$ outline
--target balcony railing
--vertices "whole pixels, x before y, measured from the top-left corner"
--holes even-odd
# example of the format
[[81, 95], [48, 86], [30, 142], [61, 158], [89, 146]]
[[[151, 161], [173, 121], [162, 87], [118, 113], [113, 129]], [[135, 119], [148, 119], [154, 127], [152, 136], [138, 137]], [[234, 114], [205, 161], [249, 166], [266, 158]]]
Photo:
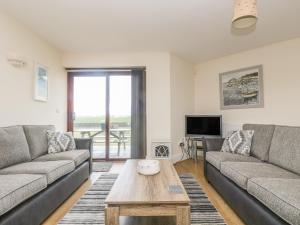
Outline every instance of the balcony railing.
[[[109, 134], [110, 132], [109, 155], [110, 158], [130, 158], [131, 140], [131, 126], [127, 123], [110, 123], [110, 129]], [[106, 138], [105, 137], [105, 123], [78, 123], [74, 122], [74, 136], [76, 137], [83, 138], [87, 137], [89, 138], [93, 138], [94, 142], [93, 151], [93, 158], [105, 158], [106, 147], [105, 142]]]

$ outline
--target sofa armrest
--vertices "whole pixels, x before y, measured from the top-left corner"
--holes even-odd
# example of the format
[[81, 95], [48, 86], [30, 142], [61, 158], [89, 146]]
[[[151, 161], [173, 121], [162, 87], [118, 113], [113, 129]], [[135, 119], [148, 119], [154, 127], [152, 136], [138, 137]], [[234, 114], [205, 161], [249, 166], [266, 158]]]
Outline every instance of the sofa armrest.
[[90, 151], [92, 153], [93, 139], [89, 138], [75, 138], [76, 149], [86, 149]]
[[204, 171], [205, 179], [207, 176], [207, 166], [206, 157], [206, 153], [210, 151], [220, 151], [222, 147], [223, 143], [225, 139], [223, 138], [210, 138], [208, 139], [204, 139], [203, 142], [203, 149], [204, 167]]
[[84, 149], [89, 150], [90, 154], [90, 166], [89, 164], [90, 175], [92, 172], [92, 165], [93, 149], [93, 139], [91, 138], [75, 138], [76, 149]]

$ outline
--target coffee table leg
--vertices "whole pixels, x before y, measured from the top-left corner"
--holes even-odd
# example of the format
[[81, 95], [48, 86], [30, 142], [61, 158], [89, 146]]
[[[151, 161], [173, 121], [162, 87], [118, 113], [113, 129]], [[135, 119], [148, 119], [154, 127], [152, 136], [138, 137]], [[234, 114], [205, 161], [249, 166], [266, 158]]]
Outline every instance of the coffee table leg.
[[119, 207], [107, 207], [105, 210], [105, 225], [119, 225]]
[[190, 206], [178, 206], [177, 209], [176, 222], [177, 220], [176, 224], [179, 225], [190, 225]]

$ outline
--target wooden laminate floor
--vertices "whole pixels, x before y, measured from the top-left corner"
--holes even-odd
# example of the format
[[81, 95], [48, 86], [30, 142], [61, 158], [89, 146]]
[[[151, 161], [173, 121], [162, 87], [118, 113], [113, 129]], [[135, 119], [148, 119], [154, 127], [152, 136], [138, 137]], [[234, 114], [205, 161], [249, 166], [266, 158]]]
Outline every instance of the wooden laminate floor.
[[[175, 167], [178, 173], [192, 173], [199, 183], [207, 195], [210, 200], [213, 204], [218, 210], [224, 218], [228, 225], [244, 225], [244, 224], [228, 205], [223, 200], [207, 181], [205, 180], [203, 170], [203, 161], [200, 159], [197, 164], [192, 160], [187, 160], [177, 163]], [[62, 218], [91, 185], [102, 173], [93, 173], [90, 180], [85, 182], [76, 192], [55, 211], [42, 225], [56, 225], [58, 221]], [[165, 225], [171, 225], [175, 224], [174, 219], [175, 218], [122, 218], [120, 225], [154, 225], [163, 223]], [[122, 162], [114, 163], [110, 173], [119, 173], [122, 168], [123, 164]], [[159, 223], [156, 221], [160, 221]]]

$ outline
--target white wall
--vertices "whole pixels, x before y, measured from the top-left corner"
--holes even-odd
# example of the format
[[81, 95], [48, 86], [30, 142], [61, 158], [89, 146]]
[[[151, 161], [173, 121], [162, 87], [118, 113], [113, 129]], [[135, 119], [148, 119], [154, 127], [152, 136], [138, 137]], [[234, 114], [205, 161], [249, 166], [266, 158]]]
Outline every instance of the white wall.
[[146, 53], [126, 53], [104, 54], [76, 54], [66, 53], [63, 57], [63, 66], [73, 68], [92, 68], [119, 67], [146, 66], [146, 85], [147, 129], [147, 156], [152, 157], [151, 146], [151, 141], [171, 141], [173, 152], [172, 158], [176, 161], [181, 158], [181, 151], [178, 147], [178, 143], [184, 135], [184, 115], [193, 112], [194, 104], [193, 98], [194, 94], [193, 85], [194, 68], [192, 64], [184, 60], [166, 52], [150, 52]]
[[146, 66], [146, 90], [147, 136], [148, 156], [151, 156], [151, 141], [171, 140], [170, 99], [170, 58], [169, 53], [159, 52], [153, 53], [132, 53], [98, 54], [64, 54], [63, 59], [63, 65], [66, 67], [77, 68], [75, 67], [84, 68], [124, 67], [141, 66]]
[[[61, 55], [59, 51], [52, 47], [50, 45], [14, 19], [4, 14], [0, 13], [0, 101], [1, 105], [0, 116], [0, 126], [6, 126], [20, 124], [54, 124], [59, 129], [66, 129], [66, 88], [67, 84], [66, 74], [61, 63]], [[34, 62], [37, 61], [49, 68], [49, 99], [47, 103], [38, 102], [33, 100]], [[11, 54], [16, 54], [25, 58], [27, 63], [26, 67], [18, 69], [7, 63], [7, 55]]]
[[[267, 123], [287, 125], [295, 125], [300, 126], [300, 104], [298, 103], [300, 98], [300, 38], [291, 40], [270, 45], [217, 59], [200, 64], [196, 66], [195, 97], [195, 107], [196, 113], [207, 114], [223, 114], [223, 118], [225, 125], [225, 129], [229, 129], [238, 127], [244, 123]], [[263, 64], [264, 74], [264, 94], [265, 108], [243, 109], [220, 110], [219, 89], [219, 73], [255, 65]]]
[[194, 65], [174, 55], [171, 55], [170, 67], [171, 79], [171, 133], [172, 149], [173, 161], [177, 161], [181, 159], [182, 155], [182, 152], [179, 146], [179, 142], [185, 137], [185, 115], [194, 113], [194, 78], [195, 74], [194, 69]]

